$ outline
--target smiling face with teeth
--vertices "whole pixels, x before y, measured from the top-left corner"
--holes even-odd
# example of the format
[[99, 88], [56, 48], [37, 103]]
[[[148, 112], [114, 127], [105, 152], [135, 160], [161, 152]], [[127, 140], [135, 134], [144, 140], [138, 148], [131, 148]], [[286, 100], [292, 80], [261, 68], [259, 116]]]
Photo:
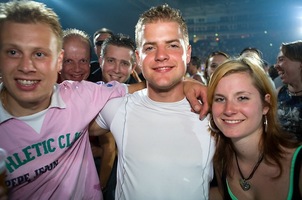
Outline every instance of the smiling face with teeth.
[[90, 71], [90, 44], [82, 38], [83, 37], [78, 35], [74, 35], [64, 39], [63, 46], [64, 52], [63, 67], [61, 73], [61, 80], [67, 80], [80, 81], [85, 80], [88, 78]]
[[302, 62], [297, 60], [292, 60], [284, 55], [282, 51], [280, 51], [277, 57], [277, 62], [275, 66], [281, 79], [284, 84], [294, 85], [298, 85], [301, 83], [302, 79]]
[[134, 51], [129, 48], [109, 44], [106, 49], [106, 54], [105, 52], [104, 57], [100, 57], [99, 60], [100, 65], [102, 70], [103, 81], [108, 82], [113, 81], [117, 81], [123, 83], [127, 81], [135, 68], [135, 64], [132, 60], [132, 57], [134, 53]]
[[227, 75], [220, 79], [216, 87], [213, 98], [212, 111], [213, 118], [216, 125], [226, 137], [233, 138], [238, 138], [245, 137], [249, 135], [255, 135], [254, 133], [259, 136], [262, 134], [263, 122], [263, 117], [268, 111], [268, 107], [264, 106], [259, 92], [254, 85], [250, 76], [247, 72], [238, 72]]
[[186, 67], [190, 60], [191, 50], [190, 45], [186, 45], [184, 37], [179, 25], [177, 22], [165, 21], [160, 20], [155, 22], [145, 24], [142, 31], [139, 36], [141, 43], [136, 52], [137, 56], [138, 65], [142, 67], [142, 71], [147, 83], [149, 97], [155, 100], [162, 101], [163, 99], [158, 98], [160, 94], [169, 98], [163, 101], [178, 101], [183, 98], [183, 90], [182, 81], [186, 71]]
[[0, 71], [2, 72], [4, 85], [7, 91], [5, 105], [9, 112], [16, 116], [22, 116], [32, 114], [40, 111], [48, 107], [53, 89], [53, 87], [57, 80], [57, 75], [61, 68], [62, 63], [63, 53], [58, 47], [58, 38], [51, 29], [49, 25], [38, 23], [19, 23], [7, 21], [2, 24], [0, 34]]

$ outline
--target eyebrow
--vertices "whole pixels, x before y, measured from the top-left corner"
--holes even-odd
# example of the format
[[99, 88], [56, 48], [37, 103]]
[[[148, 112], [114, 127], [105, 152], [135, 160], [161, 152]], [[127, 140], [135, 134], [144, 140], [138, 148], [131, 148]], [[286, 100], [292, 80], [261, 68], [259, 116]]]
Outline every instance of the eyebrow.
[[[168, 40], [164, 42], [167, 44], [169, 44], [175, 42], [180, 43], [180, 40], [178, 39], [171, 39], [173, 40]], [[149, 45], [154, 45], [158, 42], [147, 42], [142, 46]]]
[[[124, 62], [131, 63], [130, 61], [123, 59], [119, 59], [115, 57], [107, 56], [108, 57], [105, 56], [106, 59], [111, 59], [116, 61], [120, 61]], [[131, 60], [131, 59], [130, 58], [130, 60]]]
[[[241, 95], [246, 94], [250, 95], [253, 93], [246, 91], [239, 91], [234, 94], [236, 95]], [[214, 96], [223, 96], [224, 98], [225, 95], [218, 93], [214, 93]]]

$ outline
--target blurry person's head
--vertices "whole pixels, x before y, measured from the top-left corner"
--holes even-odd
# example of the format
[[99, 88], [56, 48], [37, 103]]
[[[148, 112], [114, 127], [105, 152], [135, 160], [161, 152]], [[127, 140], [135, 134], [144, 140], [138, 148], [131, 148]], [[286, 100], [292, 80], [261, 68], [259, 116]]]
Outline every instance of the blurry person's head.
[[259, 59], [262, 59], [263, 58], [263, 54], [262, 53], [259, 49], [252, 47], [248, 47], [244, 48], [240, 53], [240, 56], [255, 57]]
[[300, 84], [302, 79], [302, 41], [293, 41], [295, 42], [287, 43], [283, 43], [280, 48], [280, 51], [277, 58], [277, 62], [275, 66], [281, 79], [284, 84], [295, 85]]
[[133, 72], [136, 66], [135, 49], [135, 44], [133, 40], [129, 36], [122, 34], [116, 34], [106, 39], [103, 43], [99, 59], [100, 66], [102, 70], [102, 78], [104, 82], [108, 82], [114, 80], [120, 82], [126, 82], [130, 76]]
[[187, 67], [187, 71], [191, 77], [192, 76], [195, 75], [198, 71], [198, 70], [201, 66], [201, 59], [197, 56], [191, 56], [191, 59]]
[[85, 80], [89, 76], [90, 70], [90, 57], [91, 45], [90, 40], [88, 34], [81, 30], [75, 29], [64, 29], [63, 41], [64, 57], [62, 70], [60, 74], [61, 81], [68, 80], [78, 81]]
[[110, 29], [104, 28], [102, 28], [98, 30], [93, 34], [93, 41], [94, 47], [94, 51], [97, 56], [97, 58], [99, 58], [101, 50], [101, 47], [105, 39], [107, 39], [107, 38], [112, 36], [113, 34], [113, 33]]
[[223, 63], [223, 62], [229, 58], [229, 55], [224, 52], [220, 51], [217, 51], [213, 52], [208, 56], [206, 60], [205, 65], [204, 77], [205, 77], [208, 82], [212, 74], [219, 65]]

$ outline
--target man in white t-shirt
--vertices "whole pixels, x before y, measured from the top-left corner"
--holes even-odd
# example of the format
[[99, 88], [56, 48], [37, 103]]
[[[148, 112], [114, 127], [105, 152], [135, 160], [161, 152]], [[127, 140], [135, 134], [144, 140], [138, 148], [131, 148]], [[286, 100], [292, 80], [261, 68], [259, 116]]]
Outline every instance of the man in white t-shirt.
[[[0, 147], [8, 152], [5, 159], [6, 167], [5, 183], [9, 191], [8, 199], [102, 199], [102, 193], [93, 160], [88, 135], [88, 129], [89, 125], [110, 98], [123, 96], [126, 92], [144, 88], [144, 84], [129, 86], [127, 91], [126, 85], [115, 82], [111, 82], [105, 85], [100, 85], [84, 81], [65, 81], [60, 84], [56, 84], [58, 73], [62, 67], [64, 51], [62, 47], [62, 29], [57, 15], [43, 3], [32, 1], [12, 1], [1, 4], [0, 27], [0, 69], [3, 81], [0, 85]], [[0, 199], [7, 195], [4, 190], [2, 181], [0, 188]]]
[[97, 117], [96, 123], [91, 126], [91, 133], [105, 132], [106, 129], [110, 129], [115, 138], [118, 149], [118, 161], [116, 199], [140, 200], [155, 199], [175, 200], [180, 199], [208, 199], [209, 184], [213, 176], [212, 161], [215, 145], [214, 141], [207, 130], [209, 120], [200, 120], [197, 114], [191, 112], [189, 103], [183, 94], [183, 78], [186, 72], [186, 67], [191, 55], [191, 48], [189, 44], [187, 27], [179, 11], [172, 8], [165, 4], [146, 11], [140, 18], [136, 26], [136, 42], [137, 48], [136, 52], [138, 65], [142, 67], [143, 74], [147, 81], [147, 88], [125, 97], [110, 100]]

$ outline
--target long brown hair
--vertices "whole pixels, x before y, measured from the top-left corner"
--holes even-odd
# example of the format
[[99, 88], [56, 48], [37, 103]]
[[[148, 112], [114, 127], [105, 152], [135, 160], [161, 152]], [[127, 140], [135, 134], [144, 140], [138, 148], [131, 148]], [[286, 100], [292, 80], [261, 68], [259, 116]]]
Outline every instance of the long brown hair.
[[[218, 83], [222, 78], [230, 74], [244, 72], [250, 75], [253, 84], [260, 94], [263, 105], [269, 107], [269, 110], [266, 115], [267, 117], [267, 129], [263, 133], [259, 142], [259, 149], [264, 155], [265, 160], [272, 165], [277, 165], [280, 170], [278, 177], [282, 174], [282, 169], [281, 160], [284, 156], [284, 148], [294, 148], [300, 145], [298, 142], [294, 140], [291, 134], [283, 132], [277, 117], [277, 98], [275, 90], [267, 75], [263, 70], [261, 61], [255, 58], [243, 57], [238, 57], [226, 61], [216, 69], [212, 76], [208, 85], [208, 101], [210, 108], [211, 108], [215, 91]], [[216, 139], [216, 150], [214, 158], [214, 165], [219, 173], [226, 172], [230, 177], [233, 171], [231, 163], [232, 163], [234, 153], [233, 149], [233, 145], [230, 139], [224, 136], [224, 135], [215, 125], [210, 113], [210, 121], [212, 128], [210, 129], [211, 133]], [[267, 94], [271, 95], [270, 102], [265, 102], [265, 95]], [[265, 130], [264, 126], [262, 130]]]

